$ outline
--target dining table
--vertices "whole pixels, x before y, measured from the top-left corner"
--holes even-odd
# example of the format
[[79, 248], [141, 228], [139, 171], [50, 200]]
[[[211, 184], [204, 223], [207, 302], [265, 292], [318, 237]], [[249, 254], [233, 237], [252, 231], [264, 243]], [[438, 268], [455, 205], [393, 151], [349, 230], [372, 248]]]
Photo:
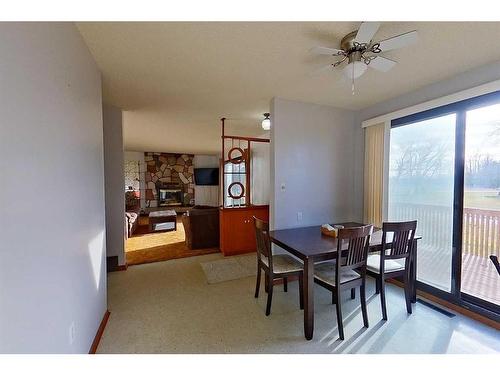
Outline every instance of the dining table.
[[[306, 339], [310, 341], [313, 337], [314, 325], [314, 267], [315, 263], [336, 259], [338, 239], [322, 234], [321, 230], [321, 226], [310, 226], [308, 227], [302, 227], [285, 229], [273, 230], [269, 232], [271, 242], [277, 245], [299, 259], [303, 262], [303, 287], [304, 309], [304, 334]], [[411, 299], [412, 303], [416, 303], [416, 271], [417, 243], [421, 236], [415, 235], [411, 252], [410, 253], [410, 267]], [[369, 244], [369, 252], [377, 252], [381, 250], [382, 246], [382, 229], [374, 227]], [[354, 222], [344, 222], [342, 223], [335, 223], [348, 227], [358, 227], [366, 224]], [[390, 246], [392, 239], [392, 234], [387, 232], [386, 239], [386, 244]]]

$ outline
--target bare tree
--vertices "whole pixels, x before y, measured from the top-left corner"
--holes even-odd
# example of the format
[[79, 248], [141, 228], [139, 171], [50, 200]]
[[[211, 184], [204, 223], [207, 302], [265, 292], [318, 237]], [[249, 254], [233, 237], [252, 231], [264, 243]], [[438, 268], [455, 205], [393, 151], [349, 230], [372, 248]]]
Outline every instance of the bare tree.
[[433, 177], [438, 175], [443, 172], [443, 167], [446, 160], [446, 155], [449, 149], [449, 145], [444, 142], [425, 142], [427, 143], [414, 144], [410, 144], [406, 146], [398, 160], [396, 160], [395, 165], [396, 177]]

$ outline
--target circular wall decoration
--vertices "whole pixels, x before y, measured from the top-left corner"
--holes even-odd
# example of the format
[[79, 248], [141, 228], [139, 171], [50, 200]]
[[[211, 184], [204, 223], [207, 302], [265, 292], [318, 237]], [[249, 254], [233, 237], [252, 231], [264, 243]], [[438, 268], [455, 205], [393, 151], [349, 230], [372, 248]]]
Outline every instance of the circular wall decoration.
[[243, 197], [244, 195], [245, 190], [243, 184], [239, 182], [234, 182], [230, 184], [228, 188], [228, 193], [231, 198], [235, 199], [239, 199]]
[[[235, 164], [239, 164], [244, 161], [244, 154], [243, 150], [239, 147], [232, 147], [228, 152], [228, 158], [231, 163]], [[233, 154], [237, 152], [240, 154], [233, 155]]]

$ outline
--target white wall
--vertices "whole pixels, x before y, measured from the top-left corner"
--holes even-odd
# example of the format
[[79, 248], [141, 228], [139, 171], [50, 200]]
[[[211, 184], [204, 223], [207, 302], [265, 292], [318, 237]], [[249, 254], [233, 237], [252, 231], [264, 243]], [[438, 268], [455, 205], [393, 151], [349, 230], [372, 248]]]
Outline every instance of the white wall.
[[[270, 200], [270, 144], [268, 143], [253, 142], [251, 146], [251, 203], [257, 205], [262, 205], [269, 204]], [[268, 138], [268, 135], [265, 136], [260, 138]]]
[[500, 62], [494, 63], [478, 67], [444, 80], [431, 84], [397, 97], [360, 110], [357, 115], [359, 123], [367, 119], [391, 112], [417, 104], [448, 95], [477, 86], [500, 79]]
[[105, 195], [106, 229], [106, 248], [107, 256], [118, 256], [118, 264], [123, 266], [126, 262], [124, 248], [125, 219], [124, 174], [124, 158], [122, 128], [122, 111], [118, 108], [106, 105], [103, 105], [103, 125], [104, 159]]
[[[144, 152], [128, 151], [124, 151], [124, 160], [129, 161], [134, 161], [139, 162], [139, 171], [140, 203], [140, 208], [146, 208], [145, 197], [145, 188], [146, 190], [145, 181], [145, 175], [146, 167], [145, 163]], [[125, 188], [124, 183], [122, 183], [122, 190], [126, 189]]]
[[[357, 133], [354, 112], [331, 107], [292, 101], [274, 97], [271, 103], [271, 116], [272, 120], [271, 139], [271, 226], [276, 229], [312, 225], [357, 219], [353, 210], [354, 200], [360, 198], [354, 195], [354, 177], [352, 170]], [[298, 212], [302, 212], [302, 219], [298, 220]], [[280, 189], [284, 183], [285, 190]]]
[[[0, 205], [1, 209], [0, 224], [0, 352], [47, 353], [87, 353], [106, 310], [105, 232], [102, 109], [100, 73], [80, 35], [72, 23], [0, 23], [0, 78], [1, 82], [0, 97]], [[75, 341], [70, 344], [70, 328], [73, 323], [75, 328]]]
[[[448, 79], [431, 84], [397, 97], [374, 105], [361, 110], [356, 113], [357, 132], [362, 136], [357, 138], [356, 149], [356, 156], [354, 168], [355, 182], [354, 190], [356, 194], [362, 196], [363, 192], [364, 149], [364, 133], [361, 127], [362, 121], [412, 106], [449, 95], [500, 79], [500, 61], [490, 64], [478, 67], [452, 77]], [[362, 216], [363, 208], [360, 200], [360, 204], [355, 205], [355, 210]]]
[[[219, 206], [219, 199], [218, 195], [219, 191], [219, 186], [201, 186], [195, 185], [195, 205], [202, 205]], [[219, 156], [215, 155], [195, 155], [193, 162], [194, 168], [219, 168]]]

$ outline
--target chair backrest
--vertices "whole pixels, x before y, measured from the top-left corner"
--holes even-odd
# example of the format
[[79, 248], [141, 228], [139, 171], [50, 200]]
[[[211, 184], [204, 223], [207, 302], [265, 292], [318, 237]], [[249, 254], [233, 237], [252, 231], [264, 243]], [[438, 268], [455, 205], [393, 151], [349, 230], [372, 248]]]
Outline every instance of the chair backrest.
[[272, 269], [271, 242], [269, 236], [269, 225], [268, 223], [253, 216], [254, 225], [255, 229], [256, 240], [257, 256], [258, 261], [262, 260], [262, 256], [266, 257], [268, 261], [269, 268]]
[[[382, 226], [382, 249], [386, 250], [381, 252], [381, 263], [383, 259], [395, 259], [408, 258], [411, 252], [417, 225], [417, 221], [399, 222], [384, 222]], [[392, 241], [387, 245], [387, 234], [392, 232]]]
[[493, 263], [500, 277], [500, 265], [498, 259], [499, 258], [495, 255], [490, 255], [490, 259]]
[[[350, 269], [363, 268], [363, 273], [365, 269], [368, 253], [370, 238], [373, 231], [373, 224], [360, 227], [344, 228], [339, 230], [338, 236], [336, 269], [337, 267], [336, 277], [339, 278], [342, 269]], [[344, 248], [347, 241], [347, 249]]]

